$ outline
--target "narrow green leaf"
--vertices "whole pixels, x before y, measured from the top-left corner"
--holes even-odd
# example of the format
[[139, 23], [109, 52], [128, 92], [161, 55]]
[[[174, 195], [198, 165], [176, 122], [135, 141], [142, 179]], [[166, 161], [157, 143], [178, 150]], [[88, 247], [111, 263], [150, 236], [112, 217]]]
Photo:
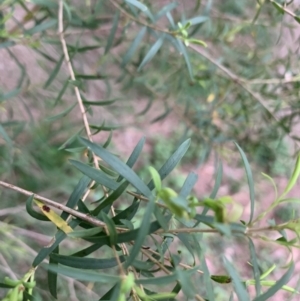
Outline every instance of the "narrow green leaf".
[[300, 16], [296, 16], [294, 17], [295, 21], [297, 21], [299, 24], [300, 22]]
[[[71, 208], [75, 208], [78, 202], [82, 196], [85, 191], [87, 187], [91, 181], [88, 177], [85, 176], [80, 179], [80, 180], [71, 194], [66, 204], [67, 207]], [[68, 213], [63, 211], [61, 214], [61, 218], [65, 220], [67, 219], [69, 215]]]
[[190, 23], [190, 26], [196, 25], [202, 23], [207, 22], [205, 21], [209, 20], [209, 17], [205, 16], [198, 16], [193, 18], [192, 18], [188, 20], [183, 23], [183, 26], [188, 23]]
[[[79, 211], [88, 215], [91, 215], [91, 213], [87, 206], [86, 205], [81, 199], [80, 197], [77, 203], [78, 211]], [[74, 232], [73, 230], [72, 234]], [[68, 235], [70, 234], [69, 232]]]
[[112, 139], [112, 135], [113, 131], [111, 129], [109, 136], [106, 141], [103, 145], [104, 148], [107, 148], [109, 145]]
[[276, 8], [279, 13], [284, 14], [284, 10], [282, 6], [276, 2], [275, 1], [271, 1], [271, 2], [275, 8]]
[[57, 273], [65, 276], [83, 281], [102, 283], [107, 284], [105, 283], [113, 284], [117, 283], [120, 279], [119, 276], [116, 276], [110, 275], [106, 273], [101, 273], [93, 271], [85, 271], [77, 269], [64, 266], [47, 265], [43, 264], [42, 266], [46, 269]]
[[61, 56], [53, 70], [50, 75], [48, 79], [44, 85], [45, 90], [53, 81], [57, 75], [60, 70], [61, 67], [64, 60], [64, 56], [62, 54]]
[[[41, 249], [35, 258], [32, 265], [35, 267], [37, 266], [60, 244], [67, 236], [63, 231], [59, 230], [58, 230], [55, 236], [55, 238], [53, 242], [48, 246]], [[80, 220], [72, 220], [69, 225], [73, 230], [80, 222]]]
[[120, 126], [113, 126], [115, 125], [107, 126], [103, 126], [105, 125], [100, 126], [92, 125], [91, 123], [90, 128], [98, 130], [96, 131], [97, 132], [93, 134], [95, 134], [101, 131], [109, 131], [114, 130], [120, 128]]
[[46, 7], [50, 9], [57, 9], [58, 7], [58, 3], [54, 1], [48, 0], [47, 1], [43, 0], [31, 0], [32, 3], [39, 6], [44, 7]]
[[121, 175], [129, 182], [139, 191], [146, 196], [151, 199], [153, 198], [152, 194], [148, 187], [145, 184], [136, 174], [130, 167], [121, 161], [121, 160], [110, 153], [105, 149], [95, 144], [90, 142], [89, 140], [82, 138], [80, 138], [80, 142], [92, 150], [95, 154], [101, 158], [108, 164], [117, 172]]
[[154, 213], [156, 219], [159, 223], [162, 226], [160, 227], [166, 231], [168, 230], [168, 223], [165, 219], [165, 217], [161, 211], [161, 209], [157, 206], [155, 206]]
[[292, 176], [291, 177], [283, 193], [280, 197], [279, 199], [285, 198], [283, 197], [293, 188], [296, 183], [298, 178], [299, 178], [300, 172], [300, 154], [298, 154], [297, 159]]
[[71, 256], [74, 256], [83, 257], [87, 256], [101, 248], [104, 244], [100, 243], [95, 243], [90, 246], [79, 251], [72, 254]]
[[[205, 255], [206, 254], [203, 254], [201, 260], [201, 269], [204, 273], [203, 278], [204, 276], [204, 284], [206, 288], [207, 296], [210, 301], [215, 301], [214, 294], [214, 290], [212, 282], [213, 278], [212, 277], [214, 276], [211, 276], [206, 262]], [[199, 252], [203, 253], [202, 250]]]
[[274, 180], [268, 175], [264, 173], [261, 174], [268, 179], [271, 183], [274, 188], [275, 194], [275, 200], [279, 199], [278, 198], [278, 192], [276, 184]]
[[[133, 230], [121, 233], [118, 234], [117, 241], [118, 244], [136, 240], [139, 234], [138, 234], [142, 228], [138, 228]], [[90, 238], [84, 239], [87, 241], [98, 244], [98, 248], [99, 247], [103, 245], [109, 245], [110, 243], [109, 236], [105, 235], [101, 235], [99, 236], [95, 236]], [[156, 221], [155, 221], [151, 223], [150, 224], [149, 230], [146, 232], [145, 236], [155, 232], [156, 231], [161, 228], [160, 224]], [[171, 219], [171, 215], [165, 217], [167, 222]], [[144, 231], [143, 227], [142, 229], [142, 233]]]
[[154, 211], [155, 206], [155, 202], [154, 201], [151, 197], [145, 209], [145, 213], [143, 217], [142, 222], [137, 234], [133, 248], [132, 248], [130, 253], [128, 259], [126, 260], [125, 267], [128, 268], [137, 256], [144, 242], [146, 237], [149, 232], [150, 228], [151, 217]]
[[[114, 267], [118, 265], [118, 261], [115, 257], [102, 259], [94, 258], [83, 258], [79, 257], [62, 255], [58, 254], [52, 253], [50, 257], [60, 264], [70, 267], [80, 269], [106, 269]], [[120, 262], [124, 262], [125, 261], [125, 257], [124, 256], [120, 256], [119, 258]]]
[[172, 108], [164, 108], [166, 109], [165, 112], [164, 112], [150, 121], [151, 124], [155, 123], [164, 119], [172, 112]]
[[69, 146], [69, 145], [75, 141], [78, 136], [82, 131], [84, 128], [83, 126], [80, 130], [65, 141], [58, 149], [58, 150], [62, 150]]
[[71, 53], [72, 51], [76, 53], [80, 53], [89, 51], [101, 48], [104, 46], [102, 45], [99, 43], [100, 44], [86, 46], [82, 47], [77, 47], [79, 45], [76, 45], [76, 47], [70, 46], [72, 45], [68, 45], [68, 48], [70, 48]]
[[72, 148], [67, 148], [63, 150], [71, 153], [77, 153], [82, 152], [87, 148], [83, 147], [76, 147]]
[[[161, 180], [162, 180], [167, 177], [166, 176], [170, 174], [170, 173], [176, 166], [185, 154], [188, 149], [190, 145], [190, 139], [184, 141], [178, 148], [170, 157], [166, 162], [160, 169], [158, 172], [160, 176]], [[154, 183], [152, 179], [148, 184], [149, 189], [152, 190], [154, 189]]]
[[237, 272], [232, 264], [224, 257], [223, 258], [224, 265], [232, 280], [232, 281], [234, 285], [235, 291], [237, 294], [239, 301], [250, 301], [250, 298]]
[[122, 220], [126, 219], [126, 220], [130, 221], [135, 215], [136, 214], [140, 204], [141, 203], [134, 200], [132, 204], [127, 208], [119, 213], [114, 217], [113, 216], [113, 220], [117, 225]]
[[164, 34], [162, 34], [152, 46], [149, 50], [147, 54], [146, 55], [138, 68], [138, 71], [140, 71], [146, 64], [152, 60], [152, 59], [156, 54], [159, 50], [163, 44], [164, 40]]
[[93, 80], [105, 79], [107, 76], [100, 74], [76, 74], [76, 79]]
[[103, 172], [97, 169], [91, 167], [85, 164], [78, 161], [73, 160], [69, 160], [72, 165], [73, 165], [78, 169], [84, 174], [93, 180], [102, 185], [112, 190], [116, 190], [118, 188], [118, 184], [113, 180], [110, 178]]
[[[142, 137], [137, 144], [131, 154], [126, 163], [129, 167], [133, 167], [141, 153], [144, 145], [145, 143], [145, 137]], [[121, 175], [117, 180], [117, 182], [120, 182], [123, 178]]]
[[182, 54], [185, 60], [188, 70], [191, 80], [194, 80], [193, 72], [189, 57], [186, 49], [186, 45], [185, 47], [180, 39], [176, 39], [177, 48], [180, 54]]
[[251, 259], [251, 263], [253, 267], [253, 272], [255, 283], [256, 297], [258, 297], [261, 293], [260, 272], [256, 254], [255, 249], [254, 243], [252, 241], [250, 237], [248, 237], [249, 241], [249, 247]]
[[198, 179], [198, 175], [196, 173], [192, 172], [188, 174], [188, 176], [185, 181], [183, 185], [179, 194], [179, 197], [183, 198], [181, 199], [186, 199], [191, 192]]
[[139, 9], [143, 12], [148, 10], [148, 7], [142, 3], [136, 0], [126, 0], [124, 1], [133, 5]]
[[92, 214], [95, 216], [97, 216], [105, 207], [110, 206], [112, 205], [114, 201], [118, 199], [123, 193], [126, 189], [128, 187], [129, 183], [130, 182], [126, 181], [122, 183], [121, 183], [116, 190], [115, 190], [99, 205], [93, 210]]
[[23, 292], [23, 298], [24, 296], [25, 300], [30, 301], [36, 301], [40, 300], [34, 297], [26, 291]]
[[155, 21], [156, 21], [165, 15], [178, 6], [178, 3], [176, 2], [172, 2], [168, 4], [163, 7], [154, 17]]
[[90, 237], [95, 235], [98, 234], [103, 231], [103, 228], [101, 227], [94, 227], [92, 228], [83, 230], [79, 230], [68, 233], [68, 237], [77, 238], [81, 238]]
[[146, 15], [148, 16], [151, 21], [154, 21], [154, 17], [153, 16], [149, 10], [147, 6], [140, 2], [136, 0], [126, 0], [124, 1], [131, 4], [140, 10]]
[[118, 27], [120, 13], [121, 12], [117, 11], [114, 17], [113, 22], [112, 28], [110, 33], [107, 39], [107, 43], [105, 48], [105, 52], [103, 53], [107, 54], [111, 47], [112, 46], [116, 31]]
[[151, 175], [152, 179], [153, 180], [156, 191], [158, 192], [162, 189], [162, 185], [161, 181], [160, 176], [156, 169], [151, 166], [148, 167], [148, 168]]
[[289, 268], [287, 272], [277, 281], [275, 285], [274, 285], [264, 293], [258, 297], [253, 300], [254, 301], [263, 301], [270, 300], [271, 297], [278, 291], [289, 281], [292, 276], [293, 275], [295, 266], [294, 263], [292, 263]]
[[65, 2], [67, 1], [63, 1], [63, 7], [68, 18], [68, 21], [71, 22], [72, 18], [72, 8]]
[[215, 199], [217, 195], [217, 193], [221, 185], [223, 173], [223, 166], [221, 161], [220, 160], [218, 167], [215, 177], [215, 183], [213, 189], [213, 190], [208, 198]]
[[[48, 285], [49, 291], [54, 298], [57, 299], [57, 273], [50, 271], [48, 271]], [[49, 262], [49, 264], [56, 265], [57, 267], [57, 261], [54, 259], [50, 257]], [[53, 252], [53, 254], [58, 254], [59, 252], [59, 246], [57, 246]]]
[[170, 23], [173, 30], [177, 29], [176, 28], [176, 26], [173, 18], [170, 12], [168, 12], [167, 11], [166, 16], [168, 19]]
[[178, 233], [177, 236], [179, 239], [183, 244], [189, 252], [192, 257], [194, 261], [193, 265], [195, 265], [195, 259], [194, 250], [190, 243], [189, 238], [191, 234], [183, 233]]
[[[114, 300], [119, 297], [120, 291], [120, 285], [121, 287], [120, 283], [122, 282], [118, 282], [118, 283], [114, 285], [111, 289], [100, 298], [99, 301], [104, 300], [102, 301]], [[116, 298], [114, 297], [117, 296]]]
[[[266, 287], [270, 287], [276, 284], [276, 281], [272, 280], [262, 280], [261, 283], [261, 285]], [[281, 289], [294, 294], [300, 294], [298, 291], [291, 287], [286, 285], [283, 285]], [[246, 285], [253, 285], [255, 284], [255, 280], [254, 279], [250, 279], [246, 281]]]
[[250, 216], [249, 223], [251, 223], [253, 218], [254, 213], [255, 201], [255, 194], [253, 178], [252, 173], [250, 166], [250, 165], [244, 152], [236, 142], [235, 143], [239, 151], [242, 158], [246, 173], [248, 181], [249, 190], [250, 194], [251, 207], [250, 212]]
[[12, 288], [15, 286], [11, 285], [10, 285], [3, 283], [0, 282], [0, 288]]
[[18, 89], [15, 89], [7, 93], [1, 94], [0, 95], [0, 103], [7, 100], [12, 98], [16, 96], [22, 91], [21, 88], [16, 88]]
[[169, 284], [176, 281], [177, 279], [177, 273], [173, 273], [173, 274], [166, 276], [157, 277], [141, 279], [136, 279], [136, 284], [147, 285], [156, 285], [161, 286]]
[[109, 216], [104, 213], [104, 211], [101, 211], [101, 217], [104, 222], [105, 222], [107, 229], [109, 233], [109, 237], [111, 246], [113, 246], [117, 244], [117, 238], [118, 234], [116, 230], [115, 225], [113, 221]]
[[132, 222], [126, 219], [120, 219], [120, 221], [122, 224], [123, 225], [129, 230], [134, 230], [134, 226]]
[[195, 287], [194, 287], [192, 282], [189, 277], [186, 276], [186, 273], [179, 269], [177, 269], [176, 272], [178, 281], [180, 282], [182, 291], [187, 298], [194, 298], [196, 293]]
[[58, 114], [54, 116], [48, 117], [46, 120], [46, 121], [51, 122], [57, 120], [66, 116], [72, 111], [77, 104], [78, 103], [75, 103], [68, 108], [62, 112], [61, 112]]
[[144, 26], [139, 32], [134, 40], [128, 50], [124, 56], [121, 66], [124, 67], [131, 59], [136, 50], [140, 44], [147, 30], [146, 26], [145, 28]]
[[276, 266], [274, 263], [271, 267], [260, 276], [260, 280], [262, 280], [266, 278], [276, 267]]
[[[221, 161], [220, 160], [218, 167], [215, 177], [215, 183], [212, 191], [209, 197], [211, 199], [215, 199], [217, 195], [217, 193], [221, 185], [223, 173], [223, 166]], [[208, 211], [210, 209], [206, 206], [201, 213], [205, 215]]]
[[49, 61], [53, 63], [57, 63], [57, 60], [48, 54], [44, 52], [39, 49], [35, 48], [34, 50], [42, 56]]
[[149, 98], [148, 102], [146, 106], [141, 112], [137, 113], [138, 117], [139, 116], [143, 115], [147, 113], [151, 107], [153, 103], [154, 98], [152, 96], [150, 97]]
[[37, 25], [30, 29], [25, 31], [25, 35], [32, 35], [36, 33], [38, 33], [44, 31], [53, 27], [57, 24], [57, 20], [56, 19], [52, 19], [52, 20], [47, 21], [43, 23]]
[[27, 199], [26, 204], [26, 210], [29, 215], [34, 218], [41, 221], [49, 221], [49, 220], [45, 215], [38, 212], [33, 209], [33, 205], [34, 195], [32, 195]]
[[99, 168], [107, 175], [113, 178], [115, 178], [119, 175], [116, 172], [111, 169], [107, 167], [103, 164], [100, 161], [99, 166]]
[[69, 82], [69, 80], [66, 80], [61, 90], [56, 98], [54, 103], [54, 107], [56, 106], [59, 101], [60, 101], [68, 86]]
[[120, 99], [119, 98], [115, 98], [113, 99], [108, 100], [96, 101], [89, 101], [85, 100], [82, 102], [86, 105], [97, 106], [104, 106], [112, 104], [116, 101]]

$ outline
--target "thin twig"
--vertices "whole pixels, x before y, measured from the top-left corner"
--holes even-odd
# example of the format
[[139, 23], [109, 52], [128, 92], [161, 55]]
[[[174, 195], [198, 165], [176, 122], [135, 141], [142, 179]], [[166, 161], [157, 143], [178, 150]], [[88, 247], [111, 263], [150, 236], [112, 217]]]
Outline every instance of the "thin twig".
[[68, 207], [64, 205], [34, 193], [8, 183], [1, 181], [0, 182], [0, 186], [16, 191], [24, 195], [31, 196], [33, 195], [34, 199], [38, 200], [44, 203], [45, 205], [56, 208], [56, 209], [64, 211], [75, 217], [79, 218], [88, 222], [96, 226], [103, 227], [105, 226], [105, 223], [93, 217], [75, 210]]
[[[61, 0], [59, 1], [58, 20], [58, 35], [59, 35], [63, 51], [65, 60], [69, 71], [70, 77], [72, 81], [76, 81], [75, 73], [72, 66], [67, 46], [64, 35], [63, 18], [63, 1]], [[93, 143], [93, 139], [85, 108], [83, 102], [79, 89], [76, 85], [74, 85], [74, 89], [77, 100], [80, 110], [86, 133], [89, 141]], [[99, 169], [98, 160], [102, 159], [98, 157], [92, 152], [93, 161], [95, 168]], [[83, 199], [83, 201], [84, 201], [88, 194], [91, 188], [94, 184], [94, 182], [92, 182], [89, 187], [88, 191]], [[102, 186], [104, 193], [107, 194], [107, 191], [104, 186]]]
[[[161, 263], [150, 254], [149, 254], [147, 250], [141, 249], [141, 252], [146, 256], [162, 270], [168, 275], [169, 275], [173, 274]], [[195, 295], [196, 300], [202, 301], [206, 301], [198, 294]]]
[[142, 248], [141, 251], [146, 257], [147, 257], [154, 263], [163, 271], [167, 274], [169, 275], [172, 274], [165, 266], [156, 259], [150, 254], [149, 255], [148, 251]]
[[[75, 73], [74, 72], [70, 59], [68, 51], [66, 42], [64, 37], [63, 18], [63, 1], [61, 0], [59, 1], [58, 22], [58, 34], [59, 34], [62, 47], [66, 63], [69, 71], [70, 77], [72, 81], [76, 81]], [[92, 135], [87, 116], [85, 108], [83, 104], [83, 101], [78, 87], [74, 85], [74, 89], [78, 104], [81, 112], [84, 125], [87, 136], [89, 140], [89, 141], [93, 142], [93, 140]], [[93, 159], [95, 167], [99, 166], [98, 165], [98, 160], [95, 154], [93, 152]]]
[[259, 79], [249, 80], [248, 79], [247, 84], [251, 85], [274, 84], [281, 85], [285, 84], [298, 82], [300, 81], [300, 77], [298, 76], [294, 76], [296, 77], [293, 77], [285, 79], [276, 78], [264, 79]]
[[284, 6], [279, 4], [278, 2], [273, 0], [269, 0], [269, 2], [276, 4], [275, 5], [280, 7], [283, 11], [289, 15], [294, 18], [298, 16], [293, 12], [289, 10]]
[[[183, 263], [179, 263], [178, 265], [184, 268], [189, 269], [193, 269], [193, 267], [189, 265]], [[147, 250], [147, 251], [159, 256], [161, 256], [161, 254], [155, 251], [150, 248], [150, 249]], [[170, 262], [171, 262], [171, 258], [165, 257], [164, 256], [164, 260], [166, 260]], [[200, 270], [198, 270], [196, 271], [200, 274], [203, 274], [204, 272]]]

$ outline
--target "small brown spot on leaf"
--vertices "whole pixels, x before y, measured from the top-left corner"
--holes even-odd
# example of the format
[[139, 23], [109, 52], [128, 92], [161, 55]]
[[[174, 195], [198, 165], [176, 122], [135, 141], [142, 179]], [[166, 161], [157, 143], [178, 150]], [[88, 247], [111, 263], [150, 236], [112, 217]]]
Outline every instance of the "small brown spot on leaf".
[[50, 208], [48, 206], [44, 205], [43, 205], [42, 209], [47, 212], [50, 212]]

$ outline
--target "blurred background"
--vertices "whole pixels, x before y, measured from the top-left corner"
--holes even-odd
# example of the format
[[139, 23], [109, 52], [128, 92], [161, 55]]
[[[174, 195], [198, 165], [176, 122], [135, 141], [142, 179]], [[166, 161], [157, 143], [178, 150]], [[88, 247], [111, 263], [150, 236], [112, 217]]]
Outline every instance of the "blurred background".
[[[192, 138], [191, 147], [178, 168], [166, 181], [167, 185], [178, 191], [189, 171], [194, 171], [200, 176], [193, 193], [200, 198], [208, 196], [213, 188], [216, 167], [222, 159], [224, 174], [219, 196], [228, 195], [244, 206], [244, 217], [249, 215], [249, 193], [243, 165], [234, 141], [242, 147], [250, 161], [255, 182], [257, 205], [266, 208], [275, 198], [273, 186], [261, 173], [270, 174], [282, 192], [291, 174], [298, 149], [300, 104], [299, 99], [299, 46], [300, 26], [296, 17], [300, 7], [298, 1], [277, 1], [280, 6], [268, 1], [229, 0], [225, 1], [143, 1], [155, 16], [155, 27], [165, 29], [179, 22], [186, 24], [190, 20], [189, 37], [206, 42], [207, 47], [192, 45], [181, 52], [166, 38], [155, 54], [144, 64], [144, 59], [164, 33], [153, 29], [143, 30], [146, 17], [132, 6], [119, 1], [69, 1], [64, 8], [66, 39], [76, 76], [77, 83], [70, 81], [68, 69], [64, 62], [57, 29], [57, 1], [36, 0], [24, 1], [5, 0], [0, 2], [0, 172], [2, 180], [58, 201], [65, 202], [74, 188], [81, 175], [67, 160], [71, 159], [86, 160], [85, 155], [76, 137], [84, 134], [81, 114], [76, 104], [73, 86], [78, 86], [86, 103], [95, 141], [102, 144], [111, 139], [109, 149], [126, 160], [141, 137], [146, 136], [146, 144], [136, 170], [142, 178], [149, 177], [147, 166], [151, 165], [158, 169], [184, 139]], [[30, 218], [25, 209], [25, 196], [1, 188], [0, 217], [0, 247], [0, 276], [27, 272], [38, 249], [49, 243], [55, 231], [54, 227]], [[233, 249], [227, 241], [211, 235], [210, 240], [210, 269], [217, 271], [221, 269], [218, 255], [223, 249], [233, 258], [243, 258], [243, 245]], [[98, 300], [88, 287], [68, 278], [59, 293], [73, 300], [80, 300], [89, 293], [91, 300]], [[273, 262], [285, 263], [284, 253], [270, 249], [261, 243], [260, 259], [266, 267]], [[299, 215], [297, 206], [285, 205], [268, 217], [282, 222]], [[223, 296], [227, 288], [221, 285], [216, 290], [217, 300], [229, 300]], [[102, 101], [109, 100], [107, 106], [88, 106], [88, 101]], [[90, 203], [101, 198], [101, 191], [89, 194]], [[48, 293], [39, 290], [40, 300], [52, 300]], [[299, 198], [299, 184], [290, 195]], [[130, 13], [142, 22], [135, 21], [125, 13]], [[281, 11], [281, 5], [296, 16]], [[45, 281], [46, 275], [40, 270], [41, 281]], [[299, 254], [295, 252], [295, 262]]]

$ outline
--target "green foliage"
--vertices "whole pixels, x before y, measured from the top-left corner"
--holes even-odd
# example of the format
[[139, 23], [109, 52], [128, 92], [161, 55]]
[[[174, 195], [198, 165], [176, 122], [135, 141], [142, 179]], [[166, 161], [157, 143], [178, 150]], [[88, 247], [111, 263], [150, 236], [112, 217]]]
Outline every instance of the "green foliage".
[[[275, 189], [274, 201], [265, 208], [260, 208], [262, 198], [257, 192], [255, 171], [259, 168], [271, 175], [277, 170], [289, 171], [281, 162], [289, 153], [290, 141], [297, 143], [299, 137], [293, 134], [299, 113], [299, 80], [292, 53], [282, 58], [273, 54], [278, 33], [273, 27], [286, 25], [281, 20], [286, 14], [299, 23], [300, 18], [292, 4], [281, 1], [187, 1], [183, 3], [168, 2], [164, 7], [160, 2], [131, 0], [91, 1], [87, 2], [36, 0], [30, 2], [7, 0], [0, 2], [0, 53], [7, 56], [17, 70], [11, 83], [0, 88], [1, 115], [0, 132], [1, 186], [25, 195], [26, 203], [10, 192], [1, 191], [6, 218], [1, 224], [0, 272], [1, 301], [66, 299], [70, 297], [83, 301], [90, 291], [89, 300], [210, 300], [249, 300], [262, 301], [271, 299], [280, 291], [299, 294], [297, 290], [287, 284], [296, 269], [293, 260], [283, 263], [286, 271], [279, 277], [272, 274], [278, 265], [269, 266], [270, 258], [264, 258], [261, 241], [267, 242], [269, 247], [282, 247], [292, 254], [292, 248], [299, 248], [300, 218], [292, 216], [281, 222], [265, 221], [265, 217], [287, 203], [297, 204], [300, 200], [289, 196], [296, 184], [300, 174], [300, 155], [293, 164], [294, 170], [285, 188], [281, 192], [272, 176], [263, 174]], [[220, 188], [229, 177], [223, 175], [223, 161], [230, 157], [230, 151], [244, 168], [249, 192], [249, 214], [243, 213], [244, 206], [229, 195], [222, 195]], [[142, 137], [132, 150], [127, 160], [120, 154], [127, 146], [113, 147], [112, 143], [126, 133], [127, 124], [137, 126], [159, 125], [152, 138], [152, 155], [143, 150], [146, 139]], [[208, 196], [196, 195], [193, 190], [202, 180], [194, 171], [185, 176], [181, 165], [199, 166], [211, 158], [215, 154], [215, 173]], [[249, 258], [229, 258], [226, 248], [240, 246], [249, 248]], [[162, 122], [170, 122], [172, 134], [163, 134]], [[14, 50], [18, 47], [29, 52], [25, 59]], [[212, 237], [217, 237], [219, 248], [212, 248]], [[265, 234], [271, 231], [279, 234], [279, 239]], [[24, 243], [19, 236], [23, 233], [29, 237]], [[14, 213], [14, 207], [21, 207], [22, 214]], [[221, 273], [211, 274], [211, 265]], [[49, 232], [54, 239], [45, 242]], [[234, 182], [239, 189], [245, 182]], [[255, 285], [255, 294], [247, 289]], [[42, 247], [34, 238], [43, 240]], [[285, 231], [290, 231], [294, 237], [287, 236]], [[39, 78], [39, 70], [46, 76]], [[250, 268], [243, 269], [247, 261]]]

